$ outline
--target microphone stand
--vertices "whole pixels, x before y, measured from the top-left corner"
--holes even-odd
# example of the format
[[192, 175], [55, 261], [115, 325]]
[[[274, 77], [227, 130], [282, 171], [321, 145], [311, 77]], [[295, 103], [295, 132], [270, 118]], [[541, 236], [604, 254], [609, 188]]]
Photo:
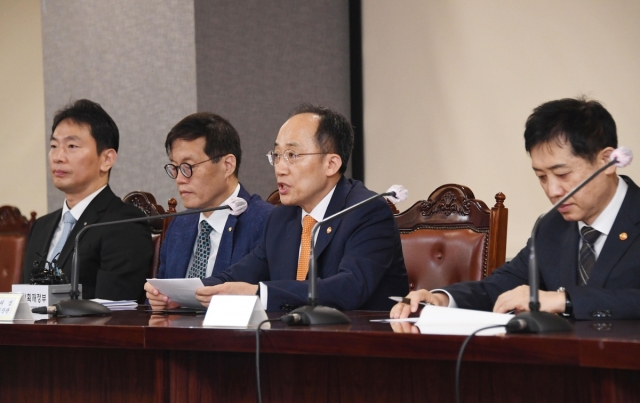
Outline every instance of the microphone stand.
[[111, 314], [111, 310], [99, 303], [90, 300], [78, 299], [80, 295], [78, 284], [79, 280], [78, 259], [78, 248], [80, 236], [86, 231], [91, 228], [105, 226], [115, 224], [132, 223], [174, 217], [226, 209], [233, 209], [228, 205], [204, 209], [198, 209], [175, 213], [146, 217], [135, 218], [123, 220], [98, 223], [88, 225], [81, 229], [76, 236], [71, 271], [71, 289], [69, 293], [71, 299], [60, 301], [57, 305], [57, 310], [56, 314], [60, 316], [78, 316], [101, 315]]
[[341, 216], [377, 198], [387, 196], [396, 196], [396, 192], [387, 192], [372, 196], [348, 208], [330, 216], [315, 224], [312, 230], [311, 239], [311, 246], [309, 266], [309, 284], [308, 305], [295, 309], [288, 314], [291, 316], [300, 315], [300, 322], [296, 324], [311, 325], [349, 324], [351, 321], [344, 313], [334, 308], [318, 305], [317, 290], [317, 260], [315, 254], [315, 239], [321, 225], [333, 219]]
[[539, 271], [537, 263], [535, 244], [535, 236], [540, 223], [545, 216], [550, 212], [555, 210], [580, 190], [594, 178], [602, 172], [618, 162], [615, 158], [597, 170], [556, 203], [549, 211], [541, 215], [536, 221], [532, 230], [529, 260], [529, 276], [530, 298], [529, 308], [531, 312], [524, 312], [517, 315], [507, 323], [507, 333], [513, 333], [522, 332], [537, 333], [564, 332], [573, 330], [573, 325], [564, 318], [559, 315], [547, 312], [540, 312], [539, 293]]

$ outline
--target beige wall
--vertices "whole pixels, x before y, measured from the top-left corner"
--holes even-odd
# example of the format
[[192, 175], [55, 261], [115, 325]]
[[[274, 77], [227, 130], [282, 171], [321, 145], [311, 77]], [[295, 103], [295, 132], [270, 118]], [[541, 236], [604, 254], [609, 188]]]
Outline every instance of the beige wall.
[[0, 205], [13, 205], [18, 207], [27, 218], [32, 210], [40, 216], [46, 213], [46, 166], [43, 76], [40, 0], [0, 0]]
[[[628, 146], [640, 156], [640, 115], [637, 111], [640, 102], [640, 1], [556, 1], [514, 2], [497, 0], [477, 2], [463, 1], [396, 0], [398, 1], [363, 1], [365, 175], [368, 188], [383, 191], [392, 183], [402, 183], [410, 190], [410, 200], [400, 206], [401, 210], [429, 194], [437, 185], [453, 182], [469, 186], [477, 197], [492, 205], [494, 194], [501, 190], [507, 195], [506, 204], [510, 211], [507, 256], [512, 257], [524, 246], [536, 217], [551, 207], [532, 172], [523, 144], [523, 124], [534, 107], [545, 101], [585, 94], [604, 103], [617, 122], [620, 144]], [[640, 181], [640, 160], [619, 172]]]

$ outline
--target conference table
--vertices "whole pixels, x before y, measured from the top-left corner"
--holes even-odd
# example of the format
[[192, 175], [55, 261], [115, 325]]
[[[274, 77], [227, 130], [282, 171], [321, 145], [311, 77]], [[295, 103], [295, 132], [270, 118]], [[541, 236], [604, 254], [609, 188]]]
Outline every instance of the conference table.
[[[29, 324], [0, 324], [0, 402], [256, 402], [256, 329], [216, 329], [202, 327], [203, 315], [152, 315], [143, 306], [133, 311], [120, 311], [104, 317], [54, 318]], [[263, 402], [451, 402], [455, 400], [454, 381], [455, 361], [464, 337], [396, 333], [389, 324], [370, 321], [387, 317], [387, 312], [354, 311], [346, 313], [353, 322], [348, 325], [297, 327], [275, 322], [261, 333], [260, 355], [262, 396]], [[478, 336], [471, 340], [465, 352], [461, 373], [461, 392], [463, 402], [640, 402], [640, 321], [575, 322], [575, 331], [563, 334]], [[269, 313], [270, 318], [277, 319], [281, 313]]]

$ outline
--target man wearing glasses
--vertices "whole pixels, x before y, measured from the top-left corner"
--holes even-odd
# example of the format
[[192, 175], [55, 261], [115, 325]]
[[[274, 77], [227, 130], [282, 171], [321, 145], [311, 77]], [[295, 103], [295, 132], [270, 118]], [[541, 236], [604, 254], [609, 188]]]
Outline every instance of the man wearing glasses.
[[[354, 141], [352, 125], [344, 116], [329, 109], [303, 104], [279, 130], [274, 149], [267, 154], [269, 161], [274, 167], [282, 206], [276, 208], [266, 221], [265, 234], [253, 251], [227, 270], [204, 279], [205, 287], [196, 290], [196, 297], [207, 307], [212, 295], [221, 294], [257, 294], [268, 311], [287, 311], [307, 303], [308, 287], [307, 283], [311, 229], [316, 222], [374, 195], [361, 182], [344, 178], [344, 174]], [[344, 310], [363, 309], [375, 310], [390, 309], [393, 303], [387, 297], [391, 295], [405, 295], [408, 291], [408, 283], [399, 234], [392, 212], [384, 200], [379, 199], [342, 217], [322, 225], [317, 236], [315, 247], [318, 264], [318, 290], [319, 304]]]
[[[30, 283], [35, 266], [42, 266], [47, 261], [58, 267], [69, 280], [70, 276], [75, 237], [84, 226], [96, 223], [143, 217], [143, 213], [135, 207], [124, 203], [113, 193], [108, 184], [110, 172], [117, 159], [119, 144], [119, 131], [114, 121], [100, 105], [89, 100], [83, 99], [74, 102], [55, 114], [48, 157], [51, 176], [54, 186], [66, 194], [62, 208], [38, 219], [31, 230], [24, 263], [23, 282]], [[82, 235], [78, 250], [79, 276], [83, 299], [138, 300], [142, 295], [142, 289], [153, 253], [150, 229], [146, 222], [141, 222], [92, 228]]]
[[[237, 181], [241, 158], [240, 139], [234, 127], [226, 119], [211, 113], [197, 113], [188, 116], [173, 127], [166, 138], [165, 147], [171, 162], [165, 166], [165, 171], [176, 183], [184, 206], [189, 209], [224, 206], [231, 197], [241, 197], [248, 202], [247, 210], [239, 216], [231, 215], [229, 209], [177, 217], [171, 222], [161, 248], [158, 278], [204, 278], [221, 272], [250, 252], [258, 242], [263, 232], [264, 222], [274, 206], [251, 194]], [[147, 282], [144, 287], [152, 307], [158, 309], [172, 308], [177, 306]]]

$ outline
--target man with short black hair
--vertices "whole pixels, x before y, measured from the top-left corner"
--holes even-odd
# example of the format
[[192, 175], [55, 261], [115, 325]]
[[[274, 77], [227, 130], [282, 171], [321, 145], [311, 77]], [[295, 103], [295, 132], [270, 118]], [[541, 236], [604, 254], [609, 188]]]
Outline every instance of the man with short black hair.
[[[176, 182], [184, 206], [189, 209], [203, 209], [225, 205], [231, 197], [241, 197], [247, 201], [248, 208], [238, 216], [231, 215], [229, 209], [177, 217], [172, 220], [161, 247], [160, 262], [157, 278], [202, 278], [223, 272], [231, 265], [237, 262], [254, 248], [262, 235], [266, 219], [273, 209], [272, 205], [264, 201], [257, 195], [252, 195], [239, 183], [238, 176], [242, 154], [239, 135], [233, 126], [225, 119], [215, 114], [202, 112], [187, 116], [173, 127], [166, 137], [165, 148], [171, 162], [165, 166], [166, 173]], [[156, 309], [173, 308], [176, 304], [171, 303], [150, 284], [146, 282], [145, 287], [150, 304]]]
[[[203, 280], [207, 287], [196, 290], [196, 297], [207, 307], [212, 295], [221, 294], [258, 295], [268, 311], [287, 311], [308, 303], [308, 271], [311, 229], [316, 222], [374, 195], [361, 182], [345, 178], [344, 174], [354, 141], [352, 126], [344, 116], [330, 109], [305, 104], [297, 109], [281, 128], [277, 136], [274, 150], [268, 153], [269, 162], [274, 166], [282, 206], [277, 207], [269, 217], [261, 241], [251, 253], [225, 271]], [[391, 210], [384, 199], [378, 199], [341, 217], [321, 225], [314, 247], [318, 263], [318, 292], [319, 304], [345, 310], [363, 309], [374, 310], [389, 309], [392, 304], [388, 297], [392, 295], [404, 295], [409, 289], [398, 229]]]
[[[111, 170], [116, 161], [119, 144], [119, 132], [115, 123], [99, 104], [82, 98], [57, 113], [54, 119], [50, 141], [49, 164], [54, 186], [65, 193], [63, 208], [37, 219], [30, 233], [23, 271], [23, 281], [29, 284], [34, 264], [45, 259], [50, 262], [54, 261], [67, 277], [71, 275], [72, 254], [77, 233], [86, 225], [145, 216], [140, 210], [124, 203], [111, 190], [108, 181]], [[138, 300], [142, 295], [141, 289], [150, 265], [153, 253], [149, 223], [141, 222], [100, 227], [87, 230], [80, 239], [78, 252], [79, 282], [82, 286], [82, 295], [84, 299], [100, 298], [114, 300]]]
[[[539, 297], [541, 311], [571, 315], [577, 319], [640, 319], [640, 190], [630, 178], [616, 175], [616, 166], [608, 168], [562, 205], [544, 217], [539, 226], [536, 238], [536, 249], [541, 279]], [[583, 99], [562, 99], [539, 105], [527, 121], [524, 135], [526, 151], [531, 155], [532, 168], [548, 198], [554, 204], [599, 168], [608, 163], [612, 152], [618, 147], [615, 121], [600, 103]], [[530, 240], [528, 245], [512, 260], [481, 281], [455, 284], [440, 290], [419, 290], [409, 294], [410, 304], [399, 303], [390, 312], [392, 318], [405, 317], [417, 310], [419, 300], [437, 305], [500, 312], [529, 310], [528, 268]]]

